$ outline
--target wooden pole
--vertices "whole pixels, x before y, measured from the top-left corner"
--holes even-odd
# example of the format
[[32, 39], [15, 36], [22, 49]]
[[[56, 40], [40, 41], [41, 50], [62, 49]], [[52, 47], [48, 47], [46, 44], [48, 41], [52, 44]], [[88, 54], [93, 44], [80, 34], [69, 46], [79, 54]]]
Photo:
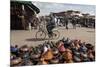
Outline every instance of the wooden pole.
[[25, 13], [24, 5], [22, 5], [22, 25], [25, 31], [26, 27], [25, 20], [25, 15], [24, 17]]

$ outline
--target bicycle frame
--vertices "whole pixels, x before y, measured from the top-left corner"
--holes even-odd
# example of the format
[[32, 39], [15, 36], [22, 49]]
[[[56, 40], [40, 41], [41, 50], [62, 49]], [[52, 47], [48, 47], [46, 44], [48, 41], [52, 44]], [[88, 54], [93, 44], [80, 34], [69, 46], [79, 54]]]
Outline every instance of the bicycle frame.
[[[41, 36], [44, 32], [46, 37], [47, 35], [48, 37], [52, 35], [50, 35], [49, 36], [47, 29], [45, 27], [44, 29], [42, 25], [39, 25], [39, 30], [36, 32], [42, 32]], [[59, 32], [57, 28], [55, 28], [51, 31], [54, 33], [56, 31], [58, 31], [59, 34]], [[59, 35], [58, 34], [58, 36], [59, 36]], [[52, 37], [53, 37], [54, 36], [52, 36]]]

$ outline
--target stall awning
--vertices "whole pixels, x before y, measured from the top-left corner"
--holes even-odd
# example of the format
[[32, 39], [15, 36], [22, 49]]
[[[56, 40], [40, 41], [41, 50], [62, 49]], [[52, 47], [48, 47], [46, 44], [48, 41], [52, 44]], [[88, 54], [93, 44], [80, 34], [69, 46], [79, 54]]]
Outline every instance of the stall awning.
[[32, 11], [36, 11], [37, 15], [40, 11], [38, 7], [37, 8], [34, 4], [33, 5], [31, 1], [11, 1], [11, 5], [15, 5], [17, 3], [21, 5], [25, 5], [29, 7]]

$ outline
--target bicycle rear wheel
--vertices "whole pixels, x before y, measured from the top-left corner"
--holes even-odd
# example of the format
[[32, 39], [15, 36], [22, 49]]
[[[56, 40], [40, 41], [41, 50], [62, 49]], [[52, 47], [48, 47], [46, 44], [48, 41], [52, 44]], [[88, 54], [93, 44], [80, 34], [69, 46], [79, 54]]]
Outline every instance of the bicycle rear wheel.
[[36, 39], [45, 39], [46, 37], [46, 33], [42, 31], [40, 31], [36, 32], [36, 36], [35, 34]]

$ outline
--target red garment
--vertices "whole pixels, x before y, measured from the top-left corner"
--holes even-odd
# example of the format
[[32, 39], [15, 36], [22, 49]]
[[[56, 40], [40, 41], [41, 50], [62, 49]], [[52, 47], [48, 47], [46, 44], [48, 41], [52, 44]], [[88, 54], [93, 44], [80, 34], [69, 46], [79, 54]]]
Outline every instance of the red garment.
[[61, 44], [60, 45], [58, 48], [60, 52], [64, 52], [65, 50], [64, 44], [63, 43]]

